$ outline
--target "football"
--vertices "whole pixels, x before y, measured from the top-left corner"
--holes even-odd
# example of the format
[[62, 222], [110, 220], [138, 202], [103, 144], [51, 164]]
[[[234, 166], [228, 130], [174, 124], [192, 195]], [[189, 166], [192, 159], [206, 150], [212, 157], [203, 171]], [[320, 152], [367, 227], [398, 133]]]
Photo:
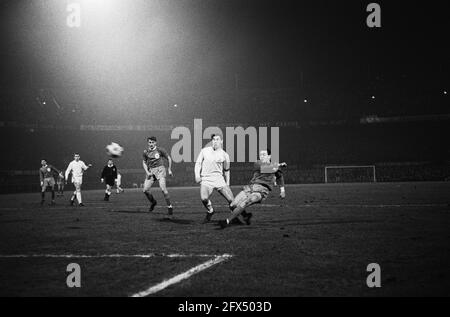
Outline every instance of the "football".
[[106, 146], [106, 151], [108, 155], [109, 156], [115, 158], [122, 156], [124, 149], [123, 147], [118, 144], [114, 142], [112, 142], [112, 143]]

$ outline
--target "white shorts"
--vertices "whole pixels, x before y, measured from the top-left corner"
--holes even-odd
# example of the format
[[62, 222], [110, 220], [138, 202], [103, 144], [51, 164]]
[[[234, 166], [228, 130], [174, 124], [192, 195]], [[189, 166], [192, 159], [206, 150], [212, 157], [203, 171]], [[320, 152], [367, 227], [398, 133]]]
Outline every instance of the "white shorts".
[[77, 183], [81, 185], [82, 183], [82, 177], [78, 177], [72, 176], [72, 183]]
[[214, 189], [220, 189], [227, 186], [227, 185], [223, 176], [217, 175], [219, 176], [210, 176], [202, 177], [201, 180], [201, 186], [205, 186]]

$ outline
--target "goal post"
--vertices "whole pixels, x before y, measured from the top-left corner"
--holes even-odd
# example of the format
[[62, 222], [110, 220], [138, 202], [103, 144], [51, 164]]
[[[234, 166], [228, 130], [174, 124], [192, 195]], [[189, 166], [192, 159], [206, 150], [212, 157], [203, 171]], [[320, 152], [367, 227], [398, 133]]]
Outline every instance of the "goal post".
[[375, 165], [330, 165], [324, 167], [324, 177], [325, 183], [331, 183], [354, 182], [376, 182], [376, 169]]

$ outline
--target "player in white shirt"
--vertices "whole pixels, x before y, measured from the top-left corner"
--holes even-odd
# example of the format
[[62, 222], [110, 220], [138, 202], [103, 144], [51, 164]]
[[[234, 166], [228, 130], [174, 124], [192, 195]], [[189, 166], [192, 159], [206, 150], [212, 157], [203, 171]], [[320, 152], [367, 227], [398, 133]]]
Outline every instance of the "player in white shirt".
[[116, 186], [116, 193], [118, 194], [124, 192], [124, 190], [125, 189], [121, 188], [121, 179], [122, 177], [120, 173], [117, 174], [117, 179], [115, 180]]
[[75, 197], [78, 201], [79, 206], [84, 206], [82, 202], [81, 192], [82, 178], [83, 174], [88, 168], [92, 166], [92, 164], [87, 165], [82, 161], [80, 160], [80, 156], [77, 152], [74, 155], [74, 161], [70, 162], [65, 172], [65, 179], [67, 184], [69, 174], [72, 173], [72, 182], [74, 185], [75, 189], [69, 203], [73, 206]]
[[200, 183], [200, 195], [203, 204], [207, 210], [206, 216], [203, 223], [209, 222], [214, 212], [211, 201], [209, 199], [214, 189], [215, 189], [227, 200], [229, 204], [233, 201], [234, 197], [229, 185], [230, 185], [230, 160], [229, 156], [222, 148], [223, 141], [221, 135], [212, 135], [212, 146], [209, 146], [202, 149], [196, 161], [195, 168], [195, 179], [197, 183]]

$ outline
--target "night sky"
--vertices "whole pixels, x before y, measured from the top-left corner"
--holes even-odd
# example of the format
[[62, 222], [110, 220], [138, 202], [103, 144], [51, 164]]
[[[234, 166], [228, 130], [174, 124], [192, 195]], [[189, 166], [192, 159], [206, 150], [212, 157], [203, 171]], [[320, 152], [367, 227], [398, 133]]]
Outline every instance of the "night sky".
[[438, 97], [449, 88], [449, 50], [446, 46], [449, 21], [442, 2], [424, 3], [420, 6], [413, 2], [401, 1], [378, 1], [381, 6], [381, 28], [368, 28], [366, 24], [366, 8], [370, 1], [300, 1], [232, 0], [136, 1], [96, 0], [97, 6], [83, 8], [82, 26], [77, 29], [66, 27], [66, 3], [83, 1], [30, 0], [26, 1], [2, 1], [1, 6], [1, 86], [3, 95], [26, 89], [35, 91], [41, 87], [50, 88], [69, 99], [86, 98], [87, 93], [92, 102], [129, 101], [131, 95], [135, 102], [166, 102], [167, 96], [175, 96], [181, 92], [225, 91], [236, 87], [254, 89], [292, 88], [305, 90], [305, 94], [322, 95], [342, 93], [394, 93], [394, 87], [412, 94], [425, 93]]

